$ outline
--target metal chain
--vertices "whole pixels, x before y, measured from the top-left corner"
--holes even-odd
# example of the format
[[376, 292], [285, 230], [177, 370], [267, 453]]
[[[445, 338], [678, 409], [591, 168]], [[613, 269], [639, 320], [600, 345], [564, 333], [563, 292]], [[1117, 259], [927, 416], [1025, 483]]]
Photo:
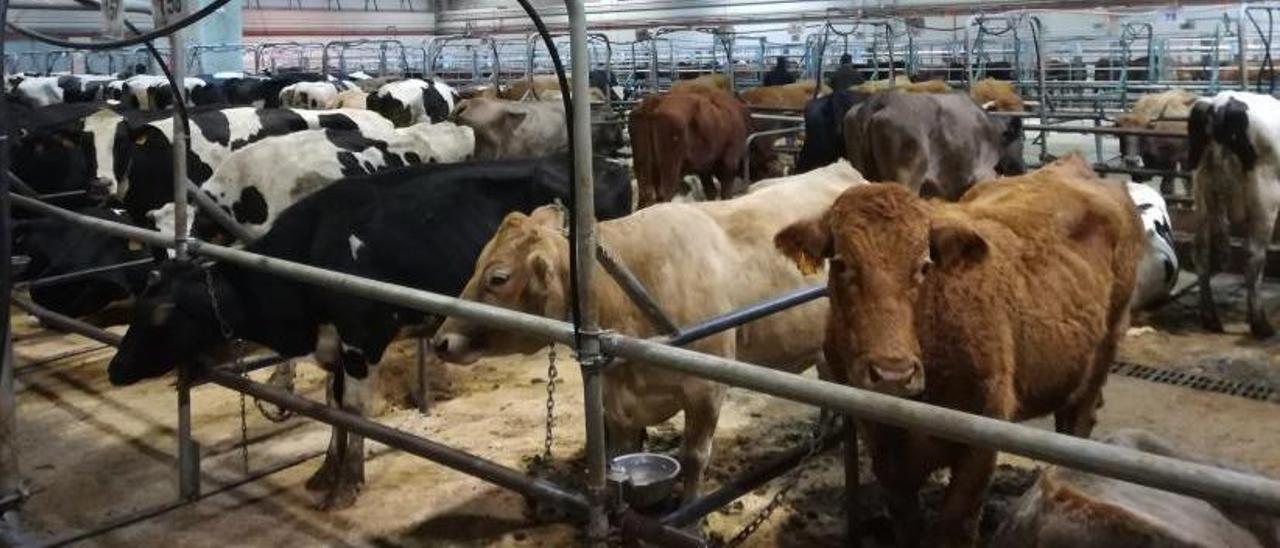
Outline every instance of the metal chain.
[[733, 548], [739, 546], [759, 529], [786, 500], [790, 492], [798, 485], [801, 478], [799, 471], [817, 455], [821, 446], [821, 441], [826, 431], [825, 425], [820, 416], [811, 433], [810, 444], [808, 451], [792, 470], [790, 477], [769, 502], [733, 537], [722, 546], [726, 548]]
[[[211, 302], [213, 313], [218, 324], [223, 338], [231, 344], [236, 365], [242, 378], [247, 378], [247, 364], [243, 357], [243, 341], [235, 337], [233, 329], [223, 316], [215, 290], [215, 286], [211, 267], [204, 268], [206, 286]], [[243, 471], [245, 475], [249, 475], [249, 463], [246, 395], [240, 391], [240, 432], [241, 436], [240, 451]]]
[[548, 357], [548, 365], [546, 393], [547, 392], [545, 428], [544, 450], [542, 460], [544, 465], [549, 465], [552, 457], [554, 418], [556, 381], [558, 376], [556, 364], [557, 354], [553, 343], [549, 348]]

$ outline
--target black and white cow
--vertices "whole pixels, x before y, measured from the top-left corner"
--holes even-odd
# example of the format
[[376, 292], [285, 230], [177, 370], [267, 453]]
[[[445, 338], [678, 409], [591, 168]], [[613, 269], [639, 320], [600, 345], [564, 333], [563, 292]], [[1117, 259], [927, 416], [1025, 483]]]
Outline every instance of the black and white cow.
[[1179, 275], [1179, 261], [1176, 253], [1172, 225], [1165, 200], [1159, 191], [1143, 183], [1127, 183], [1128, 191], [1142, 220], [1146, 236], [1146, 246], [1138, 267], [1137, 280], [1130, 306], [1131, 310], [1136, 311], [1147, 309], [1168, 299], [1177, 283]]
[[1222, 332], [1223, 328], [1214, 303], [1210, 281], [1215, 271], [1218, 255], [1229, 253], [1228, 233], [1231, 225], [1245, 229], [1247, 259], [1245, 272], [1248, 318], [1253, 336], [1267, 339], [1276, 333], [1267, 316], [1259, 291], [1267, 255], [1280, 208], [1280, 101], [1268, 95], [1239, 92], [1223, 92], [1214, 97], [1198, 99], [1190, 113], [1188, 128], [1197, 224], [1195, 260], [1199, 277], [1201, 321], [1206, 329]]
[[[147, 213], [162, 206], [172, 199], [172, 161], [171, 142], [172, 118], [127, 116], [99, 112], [85, 121], [94, 136], [98, 180], [118, 199], [135, 222], [147, 223]], [[375, 132], [389, 132], [392, 124], [376, 114], [360, 110], [320, 111], [239, 107], [191, 111], [190, 152], [187, 157], [188, 178], [199, 186], [211, 177], [215, 168], [233, 151], [268, 137], [321, 128]]]
[[[14, 254], [30, 257], [30, 263], [23, 273], [24, 278], [35, 279], [76, 272], [91, 268], [104, 267], [153, 257], [152, 252], [137, 242], [131, 242], [57, 219], [42, 217], [20, 221], [14, 228]], [[43, 287], [32, 287], [28, 292], [35, 303], [58, 313], [73, 317], [82, 317], [97, 313], [113, 303], [137, 294], [143, 289], [149, 265], [100, 272], [90, 277]], [[95, 206], [77, 208], [77, 213], [115, 222], [127, 222], [123, 216], [109, 209]]]
[[109, 76], [84, 75], [61, 75], [57, 76], [23, 77], [15, 82], [10, 95], [25, 106], [36, 108], [62, 103], [77, 103], [103, 101], [106, 97], [106, 86], [116, 78]]
[[[439, 124], [419, 124], [384, 132], [343, 131], [326, 129], [298, 132], [265, 140], [232, 152], [201, 188], [256, 237], [265, 233], [286, 208], [339, 179], [424, 163], [454, 163], [469, 159], [475, 151], [475, 136], [470, 128], [443, 122]], [[198, 212], [194, 217], [195, 234], [206, 241], [229, 237], [216, 222]], [[158, 229], [173, 233], [172, 205], [167, 205], [151, 215]]]
[[[567, 199], [571, 190], [565, 154], [553, 158], [485, 163], [422, 165], [340, 181], [310, 196], [287, 210], [264, 237], [247, 246], [248, 251], [449, 295], [458, 295], [470, 276], [479, 253], [507, 214]], [[313, 353], [332, 368], [331, 400], [345, 410], [362, 414], [366, 402], [368, 369], [381, 360], [386, 347], [404, 324], [420, 322], [421, 313], [225, 263], [203, 265], [178, 263], [165, 265], [135, 303], [132, 323], [108, 370], [111, 383], [122, 386], [165, 374], [180, 362], [188, 363], [203, 352], [223, 347], [222, 322], [237, 336], [259, 343], [288, 358]], [[324, 463], [306, 485], [325, 492], [321, 508], [342, 508], [354, 503], [363, 480], [363, 438], [347, 434], [343, 444], [335, 431]], [[598, 159], [595, 171], [597, 210], [603, 220], [630, 212], [630, 175], [623, 166]], [[210, 295], [218, 299], [216, 313]]]
[[358, 91], [359, 87], [353, 82], [335, 79], [330, 81], [312, 82], [300, 82], [287, 86], [280, 91], [279, 98], [281, 105], [285, 107], [317, 110], [334, 108], [341, 93], [349, 91]]
[[449, 85], [438, 79], [407, 79], [385, 84], [367, 97], [367, 108], [382, 115], [393, 122], [396, 127], [403, 127], [422, 122], [436, 123], [445, 120], [453, 110], [459, 99], [457, 92]]
[[[173, 95], [166, 77], [150, 75], [136, 75], [124, 81], [122, 92], [122, 103], [125, 107], [145, 111], [158, 111], [170, 108], [174, 105]], [[215, 85], [204, 79], [195, 77], [187, 77], [184, 81], [187, 104], [191, 106], [219, 104], [226, 101]]]
[[[7, 125], [13, 138], [10, 169], [39, 194], [50, 194], [92, 189], [91, 178], [96, 169], [93, 135], [83, 130], [87, 116], [105, 108], [102, 103], [66, 103], [31, 109], [21, 105], [10, 105]], [[72, 205], [71, 201], [60, 201], [58, 205]], [[21, 215], [21, 210], [15, 210], [15, 215]]]

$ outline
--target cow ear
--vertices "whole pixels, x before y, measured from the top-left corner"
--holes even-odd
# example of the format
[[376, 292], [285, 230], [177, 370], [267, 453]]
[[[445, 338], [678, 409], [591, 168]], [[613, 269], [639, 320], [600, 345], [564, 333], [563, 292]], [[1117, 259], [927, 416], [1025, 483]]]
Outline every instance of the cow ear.
[[529, 284], [530, 289], [540, 292], [545, 292], [551, 281], [552, 273], [552, 266], [550, 260], [545, 253], [536, 250], [527, 257], [527, 264], [530, 273]]
[[828, 224], [825, 217], [795, 223], [782, 230], [774, 238], [775, 247], [795, 263], [803, 274], [810, 275], [817, 273], [825, 259], [830, 258], [833, 254], [833, 243]]
[[521, 111], [509, 111], [505, 113], [505, 119], [508, 130], [512, 130], [520, 125], [525, 119], [528, 113]]
[[931, 228], [929, 238], [929, 256], [933, 263], [944, 268], [955, 266], [977, 264], [985, 258], [989, 250], [987, 241], [971, 227], [957, 223], [945, 222], [935, 224]]
[[562, 207], [552, 205], [541, 207], [533, 211], [530, 215], [530, 219], [535, 225], [539, 225], [551, 229], [559, 230], [565, 226], [565, 212]]

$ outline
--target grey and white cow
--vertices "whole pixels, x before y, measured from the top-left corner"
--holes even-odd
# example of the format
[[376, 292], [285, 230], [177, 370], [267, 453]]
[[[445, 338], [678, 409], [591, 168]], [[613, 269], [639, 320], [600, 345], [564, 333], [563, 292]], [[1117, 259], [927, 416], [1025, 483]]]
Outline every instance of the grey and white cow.
[[1280, 101], [1268, 95], [1239, 92], [1223, 92], [1214, 97], [1199, 99], [1192, 109], [1188, 125], [1197, 224], [1195, 260], [1199, 278], [1201, 322], [1207, 330], [1222, 331], [1223, 327], [1214, 303], [1210, 281], [1220, 260], [1215, 260], [1229, 252], [1228, 232], [1231, 225], [1243, 228], [1246, 236], [1246, 270], [1248, 320], [1253, 336], [1267, 339], [1275, 334], [1262, 303], [1259, 291], [1267, 255], [1280, 208]]
[[459, 98], [457, 93], [452, 87], [440, 80], [415, 78], [386, 83], [366, 98], [367, 108], [382, 115], [393, 122], [397, 128], [427, 121], [434, 123], [443, 121], [452, 113]]
[[[145, 111], [153, 111], [162, 110], [173, 106], [173, 98], [169, 89], [168, 80], [162, 76], [141, 74], [133, 76], [123, 81], [120, 101], [125, 107]], [[184, 79], [185, 96], [187, 105], [199, 104], [191, 98], [195, 96], [202, 96], [201, 90], [211, 85], [208, 81], [199, 78], [189, 77]]]
[[[461, 101], [451, 118], [458, 124], [472, 127], [476, 133], [476, 157], [483, 160], [540, 157], [567, 149], [568, 139], [563, 104], [558, 101], [516, 101], [478, 97]], [[593, 109], [592, 139], [595, 153], [607, 155], [614, 153], [624, 145], [622, 126], [613, 119], [611, 110]]]
[[[231, 153], [201, 188], [257, 238], [266, 233], [282, 211], [307, 196], [342, 178], [373, 173], [389, 169], [419, 164], [458, 162], [470, 158], [474, 151], [475, 139], [472, 129], [445, 122], [438, 124], [420, 124], [392, 130], [309, 130], [264, 140]], [[203, 239], [214, 240], [225, 235], [219, 226], [202, 213], [194, 217], [194, 232]], [[171, 231], [174, 226], [172, 208], [171, 203], [153, 213], [152, 217], [159, 229]]]

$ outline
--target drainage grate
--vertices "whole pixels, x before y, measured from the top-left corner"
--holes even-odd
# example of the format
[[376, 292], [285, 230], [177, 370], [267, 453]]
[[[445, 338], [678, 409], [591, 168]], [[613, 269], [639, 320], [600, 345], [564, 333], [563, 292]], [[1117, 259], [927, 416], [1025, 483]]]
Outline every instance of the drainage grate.
[[1126, 362], [1115, 362], [1111, 369], [1111, 373], [1133, 378], [1188, 388], [1195, 390], [1225, 394], [1260, 401], [1280, 402], [1275, 399], [1276, 390], [1265, 382], [1239, 382], [1215, 378], [1202, 375]]

